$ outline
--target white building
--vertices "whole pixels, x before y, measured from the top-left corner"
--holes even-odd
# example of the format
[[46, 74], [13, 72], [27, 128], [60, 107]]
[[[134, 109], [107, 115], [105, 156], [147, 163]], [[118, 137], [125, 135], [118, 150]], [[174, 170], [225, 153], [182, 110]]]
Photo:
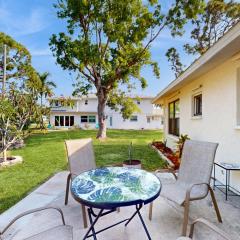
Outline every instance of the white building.
[[[196, 61], [182, 74], [157, 95], [153, 103], [162, 105], [164, 113], [165, 122], [164, 129], [165, 137], [169, 146], [174, 148], [176, 140], [180, 134], [188, 134], [191, 139], [215, 142], [220, 143], [216, 155], [216, 162], [236, 163], [240, 164], [240, 23], [239, 23], [227, 33], [203, 55]], [[240, 191], [240, 171], [231, 172], [231, 185]], [[225, 182], [225, 171], [219, 171], [217, 177], [221, 182]]]
[[[90, 94], [84, 97], [78, 98], [70, 98], [74, 103], [72, 107], [61, 106], [61, 98], [54, 98], [50, 99], [51, 105], [50, 120], [50, 124], [58, 128], [65, 127], [70, 127], [74, 126], [79, 127], [83, 129], [94, 129], [98, 127], [97, 108], [97, 98], [95, 94]], [[136, 103], [141, 111], [140, 113], [134, 113], [130, 119], [124, 120], [119, 112], [114, 111], [108, 107], [106, 108], [107, 122], [107, 128], [114, 129], [161, 129], [163, 125], [162, 118], [161, 109], [152, 104], [153, 97], [140, 97], [138, 100], [134, 98], [135, 103]]]

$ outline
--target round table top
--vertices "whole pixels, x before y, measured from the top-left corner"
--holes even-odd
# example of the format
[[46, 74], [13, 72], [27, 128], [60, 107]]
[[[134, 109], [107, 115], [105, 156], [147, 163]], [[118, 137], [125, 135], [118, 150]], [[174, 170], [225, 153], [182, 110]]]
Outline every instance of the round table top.
[[84, 172], [79, 175], [72, 181], [71, 190], [73, 197], [78, 201], [88, 206], [92, 207], [108, 209], [117, 207], [134, 205], [143, 203], [146, 204], [151, 202], [159, 196], [161, 188], [161, 184], [159, 179], [155, 175], [144, 170], [130, 168], [118, 167], [109, 167], [105, 168], [100, 168]]

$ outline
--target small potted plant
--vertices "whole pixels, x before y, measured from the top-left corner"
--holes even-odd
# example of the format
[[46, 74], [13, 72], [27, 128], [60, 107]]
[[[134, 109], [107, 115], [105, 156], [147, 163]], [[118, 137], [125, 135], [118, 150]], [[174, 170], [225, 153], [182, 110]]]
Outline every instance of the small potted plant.
[[129, 146], [128, 152], [129, 156], [128, 160], [125, 160], [123, 163], [123, 167], [133, 168], [140, 169], [141, 169], [141, 160], [139, 160], [133, 159], [133, 153], [132, 155], [133, 146], [132, 141]]

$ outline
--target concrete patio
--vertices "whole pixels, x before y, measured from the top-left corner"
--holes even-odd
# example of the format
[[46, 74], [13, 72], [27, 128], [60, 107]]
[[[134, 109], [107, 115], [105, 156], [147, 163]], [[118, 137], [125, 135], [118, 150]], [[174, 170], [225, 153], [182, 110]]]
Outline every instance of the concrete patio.
[[[64, 197], [67, 172], [60, 172], [54, 176], [34, 191], [21, 201], [0, 216], [0, 229], [2, 229], [13, 217], [22, 212], [31, 209], [46, 206], [56, 206], [61, 208], [64, 212], [66, 223], [73, 226], [74, 230], [74, 239], [81, 239], [86, 231], [83, 227], [80, 205], [71, 198], [70, 198], [68, 206], [64, 206]], [[210, 199], [203, 200], [192, 203], [190, 212], [191, 220], [201, 217], [203, 217], [214, 223], [226, 232], [235, 240], [240, 239], [240, 198], [236, 197], [232, 197], [226, 202], [223, 194], [216, 190], [216, 195], [223, 220], [223, 224], [218, 224]], [[167, 201], [160, 197], [155, 201], [152, 221], [148, 221], [148, 206], [145, 206], [141, 213], [150, 232], [153, 240], [175, 240], [179, 235], [181, 231], [181, 226], [183, 214], [183, 210], [177, 206]], [[46, 211], [29, 216], [17, 222], [8, 232], [5, 239], [18, 240], [26, 237], [61, 223], [59, 216], [54, 212], [50, 211]], [[99, 240], [141, 240], [147, 239], [144, 231], [139, 219], [137, 217], [125, 228], [123, 223], [98, 235]], [[134, 207], [121, 208], [120, 213], [116, 213], [103, 217], [97, 225], [97, 229], [104, 227], [129, 216], [134, 212]], [[200, 240], [217, 240], [218, 238], [203, 227], [199, 225], [196, 229], [195, 239]], [[175, 181], [167, 174], [161, 174], [162, 183], [171, 181]]]

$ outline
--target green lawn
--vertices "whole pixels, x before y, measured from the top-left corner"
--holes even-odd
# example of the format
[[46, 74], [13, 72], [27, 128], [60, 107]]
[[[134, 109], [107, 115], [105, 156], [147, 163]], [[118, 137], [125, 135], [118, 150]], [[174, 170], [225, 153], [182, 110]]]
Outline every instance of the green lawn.
[[148, 143], [152, 141], [153, 139], [158, 140], [162, 138], [162, 132], [158, 131], [110, 130], [108, 132], [108, 139], [101, 142], [95, 139], [96, 131], [92, 130], [73, 130], [71, 131], [58, 131], [45, 134], [36, 134], [32, 135], [26, 139], [26, 147], [21, 149], [12, 151], [12, 155], [20, 155], [24, 158], [24, 163], [0, 170], [0, 211], [1, 213], [13, 205], [29, 193], [33, 189], [43, 182], [55, 173], [66, 169], [67, 165], [66, 158], [66, 154], [64, 144], [64, 139], [73, 139], [91, 137], [94, 139], [94, 147], [96, 158], [97, 166], [103, 166], [107, 164], [118, 163], [128, 158], [128, 146], [131, 141], [133, 142], [133, 157], [136, 159], [141, 159], [143, 166], [146, 170], [153, 170], [164, 165], [165, 164], [153, 150], [148, 147]]

